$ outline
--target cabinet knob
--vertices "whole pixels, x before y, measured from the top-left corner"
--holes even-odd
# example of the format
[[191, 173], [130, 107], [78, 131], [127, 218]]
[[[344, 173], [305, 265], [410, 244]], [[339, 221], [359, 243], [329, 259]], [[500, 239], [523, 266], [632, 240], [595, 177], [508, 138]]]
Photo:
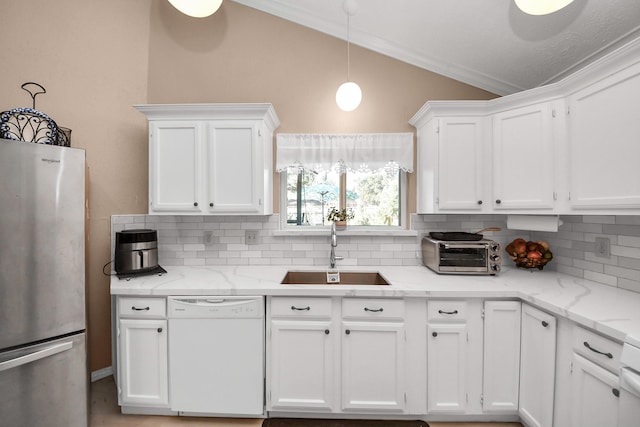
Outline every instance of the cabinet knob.
[[326, 334], [324, 335], [329, 335], [330, 334], [330, 330], [329, 329], [325, 329], [324, 333]]
[[548, 322], [544, 321], [541, 322], [541, 323], [543, 327], [547, 327], [549, 325]]
[[212, 203], [211, 201], [209, 204], [210, 207], [213, 207], [214, 205], [213, 201]]
[[478, 205], [482, 205], [483, 203], [483, 201], [482, 200], [478, 200], [477, 203]]
[[157, 332], [160, 333], [163, 331], [163, 328], [159, 327], [158, 329], [157, 327]]
[[501, 200], [499, 199], [498, 199], [494, 202], [497, 204], [501, 204]]
[[432, 332], [432, 336], [435, 337], [437, 337], [438, 333], [436, 332]]
[[612, 390], [612, 394], [616, 397], [619, 397], [620, 396], [620, 392], [619, 389], [613, 388]]
[[348, 335], [352, 332], [348, 329], [346, 331], [345, 329], [345, 334]]
[[199, 206], [198, 205], [198, 202], [194, 202], [193, 205], [195, 207]]

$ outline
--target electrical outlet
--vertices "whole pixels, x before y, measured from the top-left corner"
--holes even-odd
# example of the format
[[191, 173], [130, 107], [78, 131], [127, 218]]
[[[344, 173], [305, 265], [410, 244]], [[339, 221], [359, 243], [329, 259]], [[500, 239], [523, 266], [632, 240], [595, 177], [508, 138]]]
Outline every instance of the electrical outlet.
[[603, 237], [596, 237], [595, 242], [594, 253], [596, 257], [606, 258], [610, 258], [610, 239]]
[[204, 233], [204, 241], [205, 245], [209, 245], [213, 244], [213, 231], [210, 230], [206, 230]]
[[248, 245], [254, 245], [258, 244], [258, 231], [256, 230], [246, 230], [245, 233], [245, 244]]

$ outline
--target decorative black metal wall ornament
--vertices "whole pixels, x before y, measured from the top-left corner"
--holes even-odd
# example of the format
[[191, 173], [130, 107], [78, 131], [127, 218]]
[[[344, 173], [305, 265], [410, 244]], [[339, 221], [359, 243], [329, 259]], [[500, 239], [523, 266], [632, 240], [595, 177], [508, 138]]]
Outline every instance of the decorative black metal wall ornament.
[[24, 107], [11, 109], [0, 113], [0, 137], [13, 140], [45, 144], [53, 145], [70, 146], [70, 139], [71, 129], [59, 127], [53, 119], [46, 114], [35, 109], [35, 100], [36, 96], [42, 93], [46, 93], [45, 88], [40, 84], [33, 82], [27, 82], [21, 85], [21, 88], [29, 93], [32, 99], [33, 108]]

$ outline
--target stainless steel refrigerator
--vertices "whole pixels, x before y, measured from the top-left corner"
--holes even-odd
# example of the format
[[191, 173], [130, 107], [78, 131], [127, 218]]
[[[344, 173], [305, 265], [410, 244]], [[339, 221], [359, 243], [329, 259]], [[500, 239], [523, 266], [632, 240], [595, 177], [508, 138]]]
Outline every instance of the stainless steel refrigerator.
[[88, 425], [88, 379], [85, 308], [85, 151], [80, 149], [0, 139], [0, 426], [15, 427], [83, 427]]

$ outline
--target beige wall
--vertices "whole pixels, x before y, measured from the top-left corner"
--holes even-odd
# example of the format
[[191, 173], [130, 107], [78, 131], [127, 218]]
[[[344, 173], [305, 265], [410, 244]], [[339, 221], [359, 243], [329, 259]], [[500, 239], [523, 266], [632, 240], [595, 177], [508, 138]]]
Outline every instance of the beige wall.
[[[397, 132], [415, 130], [406, 122], [429, 99], [489, 99], [495, 95], [354, 46], [351, 50], [351, 76], [363, 89], [363, 101], [358, 110], [346, 114], [335, 106], [335, 91], [346, 77], [346, 42], [234, 3], [227, 0], [218, 13], [206, 19], [194, 19], [181, 15], [164, 0], [23, 0], [3, 3], [0, 8], [3, 18], [0, 35], [4, 41], [0, 94], [0, 110], [30, 105], [28, 94], [20, 89], [22, 82], [33, 81], [43, 84], [49, 93], [38, 97], [36, 108], [52, 116], [60, 125], [73, 129], [72, 146], [86, 149], [90, 175], [89, 278], [88, 287], [91, 371], [111, 365], [109, 279], [102, 275], [102, 266], [109, 261], [109, 219], [111, 215], [147, 212], [147, 141], [145, 117], [131, 108], [132, 104], [150, 103], [235, 102], [272, 102], [282, 122], [278, 132]], [[415, 205], [414, 179], [410, 178], [410, 208]]]
[[21, 0], [4, 1], [0, 4], [2, 52], [0, 87], [0, 110], [32, 105], [30, 97], [20, 86], [27, 81], [39, 82], [48, 92], [36, 98], [36, 108], [50, 115], [59, 125], [72, 128], [72, 146], [85, 149], [90, 176], [90, 202], [88, 284], [90, 368], [94, 370], [110, 365], [110, 324], [109, 279], [102, 274], [102, 266], [110, 260], [110, 216], [117, 213], [146, 211], [147, 166], [146, 121], [131, 108], [132, 104], [146, 102], [149, 25], [151, 0]]

